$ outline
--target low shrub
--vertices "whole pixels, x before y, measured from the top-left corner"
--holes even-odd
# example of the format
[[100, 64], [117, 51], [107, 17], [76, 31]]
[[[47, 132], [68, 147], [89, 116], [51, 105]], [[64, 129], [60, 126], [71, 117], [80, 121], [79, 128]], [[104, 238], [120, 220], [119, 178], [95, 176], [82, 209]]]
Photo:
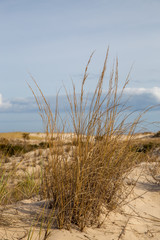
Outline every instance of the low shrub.
[[14, 144], [10, 143], [4, 144], [0, 144], [0, 154], [5, 156], [9, 156], [10, 157], [14, 155], [19, 156], [22, 154], [35, 150], [40, 148], [45, 149], [45, 148], [49, 148], [49, 143], [43, 142], [42, 142], [38, 144]]
[[136, 145], [131, 149], [137, 152], [141, 152], [146, 153], [152, 150], [155, 146], [156, 145], [152, 142], [147, 142], [149, 143], [141, 143], [137, 145]]
[[160, 131], [159, 130], [156, 134], [155, 133], [153, 137], [156, 138], [158, 137], [159, 139], [160, 135]]

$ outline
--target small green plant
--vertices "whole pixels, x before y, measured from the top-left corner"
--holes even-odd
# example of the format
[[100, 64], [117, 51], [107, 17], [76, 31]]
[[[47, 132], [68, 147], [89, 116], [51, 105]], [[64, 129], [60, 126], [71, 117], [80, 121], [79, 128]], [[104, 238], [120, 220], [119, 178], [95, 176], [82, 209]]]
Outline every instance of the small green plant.
[[8, 197], [7, 201], [8, 203], [12, 202], [16, 202], [21, 200], [24, 199], [28, 199], [39, 194], [39, 189], [40, 183], [39, 181], [35, 179], [34, 173], [32, 174], [26, 173], [26, 175], [20, 179], [19, 179], [18, 183], [13, 185], [11, 190], [8, 193]]
[[13, 183], [16, 167], [17, 167], [15, 164], [14, 168], [11, 169], [13, 170], [9, 170], [4, 167], [4, 164], [2, 160], [1, 159], [0, 166], [0, 204], [4, 204], [8, 202], [9, 198], [9, 194], [11, 189], [11, 185], [10, 187], [9, 182], [11, 182], [11, 179]]
[[3, 200], [5, 197], [7, 193], [7, 187], [6, 189], [7, 181], [5, 178], [4, 174], [0, 168], [1, 177], [0, 175], [0, 205], [3, 201]]

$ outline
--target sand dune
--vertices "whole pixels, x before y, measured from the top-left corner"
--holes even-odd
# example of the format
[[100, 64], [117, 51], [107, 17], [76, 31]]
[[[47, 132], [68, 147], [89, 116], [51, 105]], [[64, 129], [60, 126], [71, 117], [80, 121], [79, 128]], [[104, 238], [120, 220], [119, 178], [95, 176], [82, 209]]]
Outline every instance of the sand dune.
[[[82, 232], [78, 231], [75, 227], [70, 231], [67, 230], [49, 229], [50, 234], [48, 239], [53, 240], [77, 240], [81, 239], [102, 240], [110, 239], [115, 240], [121, 239], [126, 240], [145, 240], [150, 239], [159, 240], [160, 238], [160, 186], [154, 182], [148, 182], [147, 178], [152, 179], [148, 173], [144, 164], [141, 164], [138, 168], [134, 169], [127, 184], [132, 188], [140, 172], [143, 171], [142, 176], [138, 180], [131, 196], [127, 199], [128, 203], [124, 206], [109, 214], [106, 220], [103, 214], [100, 219], [105, 219], [102, 226], [99, 228], [87, 228]], [[46, 201], [41, 201], [37, 198], [32, 198], [34, 199], [24, 200], [15, 204], [0, 208], [1, 216], [0, 225], [0, 239], [27, 239], [27, 235], [30, 229], [30, 227], [38, 213], [42, 212], [45, 202]], [[33, 239], [38, 239], [39, 229], [38, 227], [33, 227]], [[46, 207], [46, 215], [49, 211]], [[42, 232], [41, 238], [43, 235], [43, 230]]]

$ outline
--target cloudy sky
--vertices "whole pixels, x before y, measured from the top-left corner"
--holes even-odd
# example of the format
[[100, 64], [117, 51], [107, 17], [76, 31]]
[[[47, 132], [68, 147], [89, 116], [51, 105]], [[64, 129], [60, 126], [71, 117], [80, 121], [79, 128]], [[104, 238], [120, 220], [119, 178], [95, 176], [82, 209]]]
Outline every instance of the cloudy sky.
[[[108, 72], [106, 75], [106, 82], [116, 57], [118, 56], [119, 62], [119, 87], [121, 88], [131, 67], [130, 83], [126, 90], [126, 95], [131, 96], [130, 103], [136, 110], [151, 105], [160, 104], [160, 0], [67, 0], [0, 0], [0, 117], [0, 131], [41, 131], [42, 126], [40, 124], [36, 106], [30, 90], [27, 85], [26, 81], [33, 85], [30, 74], [35, 78], [46, 96], [55, 96], [61, 87], [60, 95], [64, 95], [63, 84], [70, 89], [72, 79], [75, 83], [77, 88], [77, 94], [80, 90], [80, 84], [85, 66], [91, 53], [95, 51], [89, 70], [89, 76], [86, 85], [87, 91], [93, 92], [100, 72], [103, 65], [105, 54], [108, 46], [110, 46], [108, 68]], [[159, 121], [160, 115], [158, 107], [152, 114], [148, 114], [147, 121]], [[107, 87], [107, 82], [103, 89], [104, 93]], [[155, 131], [159, 128], [154, 128]]]

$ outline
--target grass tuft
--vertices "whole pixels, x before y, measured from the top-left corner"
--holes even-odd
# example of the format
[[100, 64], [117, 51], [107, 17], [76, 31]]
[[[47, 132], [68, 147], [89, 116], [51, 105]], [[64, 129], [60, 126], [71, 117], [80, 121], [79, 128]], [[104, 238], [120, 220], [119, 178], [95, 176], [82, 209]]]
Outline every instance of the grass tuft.
[[[109, 49], [108, 48], [106, 55], [103, 68], [96, 87], [88, 107], [88, 100], [85, 93], [85, 85], [88, 74], [88, 68], [93, 55], [90, 57], [85, 70], [81, 85], [81, 91], [80, 96], [76, 96], [76, 88], [73, 82], [73, 95], [70, 95], [66, 88], [66, 93], [70, 109], [70, 118], [74, 131], [74, 137], [72, 140], [70, 152], [70, 159], [66, 154], [66, 149], [62, 146], [61, 142], [63, 142], [62, 136], [65, 129], [65, 125], [60, 132], [57, 126], [60, 119], [58, 111], [58, 96], [57, 99], [56, 110], [53, 116], [51, 108], [36, 81], [32, 78], [42, 98], [38, 97], [30, 86], [39, 108], [40, 114], [45, 125], [46, 132], [48, 137], [47, 141], [50, 150], [47, 165], [44, 165], [42, 173], [41, 196], [46, 199], [50, 199], [52, 207], [56, 212], [56, 223], [59, 228], [65, 228], [70, 229], [73, 223], [78, 226], [81, 231], [86, 226], [95, 224], [100, 225], [99, 221], [103, 206], [109, 211], [114, 209], [120, 205], [126, 199], [126, 191], [124, 181], [133, 167], [138, 162], [139, 154], [135, 151], [130, 151], [131, 147], [131, 139], [140, 120], [142, 115], [140, 115], [130, 124], [126, 123], [128, 117], [125, 113], [126, 107], [120, 103], [124, 90], [128, 83], [128, 76], [120, 93], [118, 93], [118, 58], [116, 64], [111, 73], [106, 94], [103, 93], [103, 86], [107, 65]], [[57, 140], [52, 141], [54, 133], [57, 133]], [[125, 140], [121, 139], [125, 133]]]

